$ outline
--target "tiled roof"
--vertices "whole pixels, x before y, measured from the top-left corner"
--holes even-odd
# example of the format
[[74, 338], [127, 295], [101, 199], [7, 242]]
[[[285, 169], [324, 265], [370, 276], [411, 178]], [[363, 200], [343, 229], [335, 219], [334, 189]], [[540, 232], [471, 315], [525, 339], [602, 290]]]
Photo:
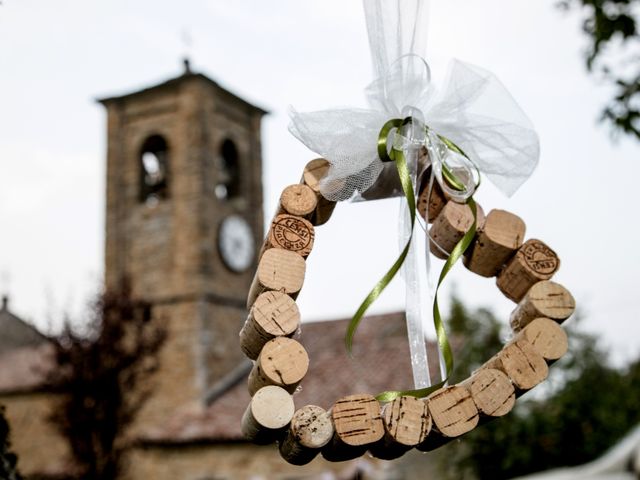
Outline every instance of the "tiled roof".
[[0, 308], [0, 355], [1, 355], [11, 350], [26, 347], [34, 347], [47, 342], [47, 338], [34, 327], [11, 312], [8, 307], [8, 297], [2, 296], [2, 305]]
[[189, 71], [177, 77], [172, 78], [156, 85], [150, 86], [134, 92], [117, 96], [108, 97], [97, 99], [97, 101], [105, 105], [112, 102], [125, 100], [135, 96], [168, 88], [173, 88], [181, 84], [184, 80], [197, 78], [203, 81], [207, 84], [213, 86], [222, 90], [239, 102], [254, 110], [255, 110], [263, 114], [269, 113], [262, 108], [250, 103], [247, 101], [231, 92], [227, 89], [222, 87], [216, 82], [205, 75], [200, 73], [193, 73]]
[[[404, 312], [369, 317], [363, 320], [356, 335], [353, 359], [349, 358], [345, 350], [343, 339], [348, 320], [306, 323], [302, 327], [301, 342], [309, 352], [310, 368], [301, 388], [294, 394], [296, 408], [312, 403], [328, 409], [339, 397], [355, 393], [366, 393], [377, 394], [384, 390], [409, 389], [413, 384], [406, 332]], [[246, 385], [246, 375], [241, 375], [238, 382], [217, 398], [205, 409], [190, 407], [177, 412], [162, 425], [153, 426], [138, 436], [142, 443], [174, 443], [243, 441], [239, 422], [250, 400]], [[429, 345], [429, 355], [437, 355], [434, 345]]]
[[0, 394], [6, 394], [35, 391], [40, 389], [45, 386], [48, 374], [55, 363], [53, 347], [50, 343], [46, 343], [36, 346], [30, 346], [14, 349], [0, 354]]

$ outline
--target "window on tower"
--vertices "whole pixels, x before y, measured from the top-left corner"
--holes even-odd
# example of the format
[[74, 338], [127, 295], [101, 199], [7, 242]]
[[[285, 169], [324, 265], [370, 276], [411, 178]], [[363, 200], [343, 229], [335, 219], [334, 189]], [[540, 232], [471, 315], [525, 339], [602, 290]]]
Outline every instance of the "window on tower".
[[230, 139], [226, 139], [221, 145], [216, 161], [218, 173], [218, 180], [215, 189], [215, 194], [217, 198], [221, 200], [233, 198], [240, 193], [240, 178], [238, 152], [236, 146]]
[[154, 206], [160, 200], [168, 196], [168, 147], [164, 138], [159, 135], [152, 135], [145, 140], [141, 149], [140, 158], [140, 201]]

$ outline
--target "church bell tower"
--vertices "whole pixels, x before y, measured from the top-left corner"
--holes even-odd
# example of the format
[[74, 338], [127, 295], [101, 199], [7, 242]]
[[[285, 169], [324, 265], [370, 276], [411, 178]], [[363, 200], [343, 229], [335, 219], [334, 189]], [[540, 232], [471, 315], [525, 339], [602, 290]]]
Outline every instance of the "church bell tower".
[[241, 361], [241, 354], [237, 344], [237, 334], [246, 316], [245, 303], [263, 236], [262, 169], [260, 132], [261, 118], [266, 112], [224, 89], [204, 75], [191, 72], [186, 61], [184, 74], [160, 84], [129, 94], [99, 100], [107, 109], [107, 150], [105, 280], [107, 288], [115, 288], [125, 280], [130, 282], [133, 295], [152, 303], [154, 321], [162, 322], [167, 330], [167, 338], [160, 352], [160, 365], [153, 392], [140, 415], [143, 422], [159, 422], [170, 411], [181, 406], [201, 402], [210, 388]]

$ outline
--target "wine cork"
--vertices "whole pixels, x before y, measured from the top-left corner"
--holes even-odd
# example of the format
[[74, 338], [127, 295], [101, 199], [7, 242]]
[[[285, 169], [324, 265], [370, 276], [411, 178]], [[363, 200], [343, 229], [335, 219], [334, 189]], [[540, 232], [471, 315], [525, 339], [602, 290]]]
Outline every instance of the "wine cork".
[[559, 267], [560, 261], [555, 252], [540, 240], [534, 239], [530, 239], [523, 244], [497, 277], [497, 285], [506, 297], [516, 302], [520, 301], [531, 287], [537, 282], [550, 279]]
[[530, 322], [520, 331], [516, 337], [518, 339], [522, 338], [526, 340], [531, 344], [535, 351], [541, 355], [548, 363], [553, 362], [561, 358], [568, 351], [568, 340], [567, 335], [563, 328], [556, 322], [550, 319], [541, 317], [537, 318]]
[[421, 185], [417, 201], [417, 208], [422, 218], [424, 218], [430, 223], [434, 222], [434, 221], [443, 209], [448, 200], [444, 192], [438, 182], [434, 180], [430, 190], [429, 187], [429, 181], [430, 177], [427, 172]]
[[386, 199], [403, 193], [403, 189], [402, 185], [395, 162], [384, 162], [380, 165], [382, 166], [374, 182], [370, 187], [363, 191], [357, 188], [355, 182], [345, 179], [340, 183], [336, 182], [336, 189], [343, 195], [356, 193], [360, 199], [368, 201], [373, 200]]
[[485, 368], [494, 368], [500, 370], [508, 376], [516, 389], [516, 394], [519, 395], [531, 389], [546, 379], [548, 375], [548, 366], [544, 359], [526, 339], [519, 338], [508, 344], [495, 356], [484, 365]]
[[522, 299], [510, 317], [510, 323], [513, 330], [517, 332], [523, 328], [530, 322], [536, 318], [541, 317], [549, 318], [561, 323], [570, 316], [572, 315], [575, 309], [575, 301], [571, 293], [560, 284], [550, 281], [541, 281], [533, 285]]
[[311, 188], [303, 184], [295, 184], [286, 187], [283, 191], [280, 198], [280, 208], [275, 215], [286, 213], [307, 219], [311, 218], [317, 207], [317, 196]]
[[[442, 259], [446, 259], [455, 246], [472, 226], [474, 219], [471, 209], [467, 204], [463, 204], [453, 201], [449, 201], [444, 207], [433, 223], [429, 231], [430, 239], [431, 237], [430, 250], [435, 256]], [[482, 225], [484, 221], [484, 214], [482, 208], [477, 203], [477, 227]]]
[[336, 402], [332, 409], [332, 418], [334, 425], [335, 433], [332, 439], [322, 451], [323, 457], [330, 461], [342, 461], [358, 457], [365, 453], [370, 445], [380, 440], [384, 434], [384, 427], [380, 412], [380, 406], [378, 402], [373, 396], [366, 394], [354, 394], [342, 398]]
[[469, 391], [465, 388], [455, 385], [439, 389], [428, 397], [426, 401], [432, 420], [432, 430], [423, 443], [419, 444], [417, 448], [422, 451], [430, 451], [442, 445], [452, 438], [456, 438], [472, 430], [477, 426], [479, 419], [478, 410]]
[[521, 246], [523, 242], [526, 228], [524, 223], [520, 217], [506, 211], [493, 209], [487, 216], [481, 231], [479, 231], [477, 238], [465, 255], [464, 264], [471, 271], [485, 277], [492, 277], [497, 275], [502, 268]]
[[252, 395], [261, 388], [268, 385], [274, 385], [284, 388], [288, 393], [293, 393], [308, 371], [309, 361], [308, 354], [302, 345], [295, 340], [285, 337], [276, 337], [265, 344], [250, 373], [248, 379], [249, 393]]
[[279, 248], [297, 253], [305, 258], [309, 255], [313, 247], [314, 241], [314, 227], [308, 220], [294, 215], [286, 214], [278, 214], [272, 221], [263, 251], [269, 248]]
[[297, 305], [292, 298], [282, 292], [272, 291], [267, 291], [258, 296], [250, 311], [247, 319], [239, 334], [241, 349], [247, 357], [253, 360], [257, 358], [265, 343], [276, 337], [283, 336], [289, 337], [295, 334], [300, 324], [300, 313]]
[[242, 433], [246, 439], [258, 444], [268, 444], [277, 440], [282, 434], [284, 428], [288, 425], [292, 418], [294, 413], [294, 403], [290, 394], [280, 387], [274, 386], [267, 386], [256, 392], [244, 413], [241, 423], [241, 429]]
[[315, 210], [310, 219], [312, 224], [316, 226], [324, 224], [330, 219], [336, 204], [336, 202], [326, 199], [322, 194], [320, 190], [320, 182], [328, 173], [330, 166], [329, 162], [323, 158], [319, 158], [308, 162], [304, 169], [301, 182], [309, 187], [315, 193], [317, 200], [317, 205]]
[[427, 398], [427, 405], [432, 418], [433, 424], [432, 428], [442, 435], [449, 437], [457, 437], [472, 430], [477, 425], [478, 419], [477, 415], [478, 413], [470, 393], [464, 388], [457, 386], [449, 386], [435, 392]]
[[282, 442], [280, 442], [279, 448], [282, 458], [291, 464], [300, 466], [307, 464], [312, 461], [324, 446], [332, 439], [334, 432], [334, 428], [331, 418], [331, 414], [320, 407], [312, 405], [307, 405], [296, 411], [293, 416], [290, 426]]
[[382, 415], [385, 431], [383, 438], [369, 449], [370, 453], [377, 458], [388, 460], [400, 457], [409, 450], [424, 441], [431, 429], [431, 418], [425, 401], [411, 396], [401, 396], [386, 404], [382, 410]]
[[499, 417], [505, 415], [511, 411], [515, 404], [515, 390], [508, 376], [500, 370], [489, 368], [482, 368], [476, 372], [468, 379], [461, 383], [460, 385], [469, 391], [480, 414], [486, 417]]
[[296, 297], [303, 285], [306, 265], [303, 257], [297, 253], [277, 248], [273, 248], [265, 251], [259, 261], [258, 267], [249, 292], [247, 302], [247, 308], [251, 307], [259, 295], [265, 291], [271, 290], [280, 291], [291, 296], [292, 298]]
[[357, 394], [344, 397], [336, 402], [332, 410], [332, 418], [335, 426], [336, 434], [342, 441], [348, 445], [357, 446], [371, 444], [381, 439], [384, 433], [384, 428], [380, 413], [380, 406], [377, 400], [373, 396], [366, 394]]

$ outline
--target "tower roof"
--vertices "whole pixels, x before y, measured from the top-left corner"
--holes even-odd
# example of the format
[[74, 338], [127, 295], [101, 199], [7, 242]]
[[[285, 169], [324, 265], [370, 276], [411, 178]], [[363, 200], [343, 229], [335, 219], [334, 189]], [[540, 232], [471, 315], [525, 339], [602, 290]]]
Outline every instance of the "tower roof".
[[185, 69], [183, 74], [160, 83], [143, 89], [121, 95], [96, 99], [98, 102], [107, 105], [110, 103], [126, 100], [141, 95], [165, 89], [171, 89], [188, 80], [198, 79], [234, 98], [236, 100], [253, 110], [263, 115], [270, 112], [245, 100], [241, 97], [222, 87], [216, 82], [204, 74], [193, 72], [190, 67], [188, 60], [185, 60]]
[[48, 342], [48, 339], [34, 327], [23, 320], [14, 314], [9, 309], [9, 300], [6, 295], [2, 297], [2, 304], [0, 308], [0, 354], [24, 347], [37, 346]]

